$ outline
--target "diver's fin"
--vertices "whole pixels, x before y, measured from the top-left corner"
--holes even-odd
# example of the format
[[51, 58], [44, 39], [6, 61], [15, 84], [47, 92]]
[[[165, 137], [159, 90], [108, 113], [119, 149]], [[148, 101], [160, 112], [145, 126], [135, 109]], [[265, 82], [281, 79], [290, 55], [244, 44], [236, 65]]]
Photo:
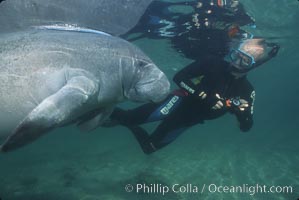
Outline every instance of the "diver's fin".
[[147, 132], [142, 128], [139, 126], [127, 126], [127, 127], [133, 134], [137, 140], [140, 146], [145, 154], [150, 154], [156, 151], [157, 150], [156, 148], [151, 141], [151, 139]]
[[113, 110], [113, 107], [108, 107], [110, 108], [105, 108], [99, 109], [97, 114], [92, 116], [87, 120], [81, 121], [77, 124], [78, 128], [82, 131], [91, 131], [95, 129], [101, 125], [111, 114]]
[[85, 107], [84, 107], [88, 102], [94, 95], [98, 90], [98, 84], [90, 79], [83, 76], [78, 76], [70, 79], [67, 84], [54, 94], [50, 96], [44, 100], [30, 113], [27, 116], [18, 126], [8, 138], [0, 148], [0, 151], [5, 152], [11, 151], [21, 147], [27, 144], [32, 142], [44, 134], [52, 129], [63, 125], [70, 122], [75, 119]]

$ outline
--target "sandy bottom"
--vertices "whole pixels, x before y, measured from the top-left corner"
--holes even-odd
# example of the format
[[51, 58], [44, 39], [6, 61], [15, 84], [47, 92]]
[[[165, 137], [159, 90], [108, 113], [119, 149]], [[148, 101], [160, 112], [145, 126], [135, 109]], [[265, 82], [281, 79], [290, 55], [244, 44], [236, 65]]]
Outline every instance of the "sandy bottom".
[[[171, 145], [149, 156], [144, 155], [131, 134], [125, 128], [119, 127], [108, 129], [101, 129], [89, 134], [79, 133], [73, 126], [55, 131], [36, 142], [18, 151], [0, 156], [0, 194], [3, 200], [83, 200], [154, 200], [158, 199], [173, 200], [228, 199], [257, 199], [286, 200], [298, 198], [299, 178], [299, 158], [298, 149], [285, 146], [255, 144], [247, 140], [248, 136], [235, 135], [234, 133], [226, 133], [227, 137], [223, 137], [223, 132], [215, 132], [216, 128], [198, 127], [192, 128]], [[293, 193], [255, 193], [254, 188], [247, 187], [258, 185], [273, 186], [293, 186]], [[245, 185], [248, 189], [248, 193], [221, 193], [209, 191], [209, 187], [214, 191], [212, 183], [218, 186], [241, 186]], [[155, 184], [161, 187], [166, 186], [170, 188], [170, 192], [164, 194], [144, 191], [136, 192], [136, 184], [144, 184], [150, 187]], [[189, 191], [176, 193], [171, 191], [174, 184], [178, 184], [186, 188], [189, 184]], [[124, 188], [128, 183], [135, 187], [133, 192], [127, 193]], [[201, 194], [202, 186], [205, 185], [205, 189]]]

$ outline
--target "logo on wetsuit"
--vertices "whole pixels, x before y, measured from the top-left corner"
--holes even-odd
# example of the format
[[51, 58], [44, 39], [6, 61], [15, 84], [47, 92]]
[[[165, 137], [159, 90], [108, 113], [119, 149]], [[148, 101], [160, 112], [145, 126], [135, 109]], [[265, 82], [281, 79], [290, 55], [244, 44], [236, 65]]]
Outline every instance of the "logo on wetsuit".
[[173, 96], [170, 100], [160, 111], [163, 115], [165, 115], [169, 114], [169, 113], [171, 109], [174, 105], [179, 99], [179, 97], [177, 96]]
[[183, 82], [180, 82], [180, 86], [188, 91], [189, 93], [194, 94], [195, 92], [196, 91], [189, 86]]

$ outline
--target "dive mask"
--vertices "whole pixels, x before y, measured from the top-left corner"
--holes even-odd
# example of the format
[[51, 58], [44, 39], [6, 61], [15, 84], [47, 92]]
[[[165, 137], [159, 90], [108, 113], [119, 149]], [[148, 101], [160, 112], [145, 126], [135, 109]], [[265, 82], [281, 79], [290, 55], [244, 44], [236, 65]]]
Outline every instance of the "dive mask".
[[249, 69], [255, 64], [255, 60], [253, 56], [243, 51], [240, 48], [236, 50], [235, 49], [231, 50], [230, 54], [229, 55], [230, 60], [233, 65], [243, 69]]
[[226, 60], [230, 62], [235, 69], [235, 71], [243, 72], [247, 72], [256, 67], [266, 62], [272, 58], [277, 54], [279, 49], [279, 45], [274, 43], [267, 43], [265, 40], [261, 39], [247, 39], [242, 41], [238, 48], [232, 48], [227, 57], [226, 56]]

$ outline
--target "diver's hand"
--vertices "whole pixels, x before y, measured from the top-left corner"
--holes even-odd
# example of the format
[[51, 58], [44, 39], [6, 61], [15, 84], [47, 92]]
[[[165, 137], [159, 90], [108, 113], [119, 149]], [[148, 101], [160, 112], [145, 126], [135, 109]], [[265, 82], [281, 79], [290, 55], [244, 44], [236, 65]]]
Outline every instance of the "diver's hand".
[[203, 91], [202, 91], [198, 94], [198, 98], [199, 96], [202, 100], [206, 98], [207, 96], [207, 94]]
[[230, 98], [232, 99], [227, 99], [226, 102], [226, 107], [229, 108], [239, 111], [243, 112], [244, 111], [249, 107], [249, 102], [244, 99], [234, 98]]
[[245, 100], [245, 99], [241, 99], [239, 100], [241, 104], [240, 105], [239, 107], [238, 105], [238, 109], [243, 112], [244, 111], [249, 107], [249, 105], [248, 101]]
[[[223, 98], [218, 94], [215, 95], [217, 101], [215, 105], [211, 108], [214, 110], [218, 110], [223, 108], [224, 106], [224, 105], [228, 108], [237, 109], [237, 110], [242, 112], [246, 110], [249, 106], [249, 102], [244, 99], [228, 99], [226, 100]], [[225, 101], [225, 105], [224, 103]]]
[[217, 94], [215, 95], [217, 99], [217, 100], [216, 104], [211, 108], [214, 110], [218, 110], [223, 108], [224, 106], [223, 102], [221, 101], [225, 100], [219, 96], [221, 95]]

